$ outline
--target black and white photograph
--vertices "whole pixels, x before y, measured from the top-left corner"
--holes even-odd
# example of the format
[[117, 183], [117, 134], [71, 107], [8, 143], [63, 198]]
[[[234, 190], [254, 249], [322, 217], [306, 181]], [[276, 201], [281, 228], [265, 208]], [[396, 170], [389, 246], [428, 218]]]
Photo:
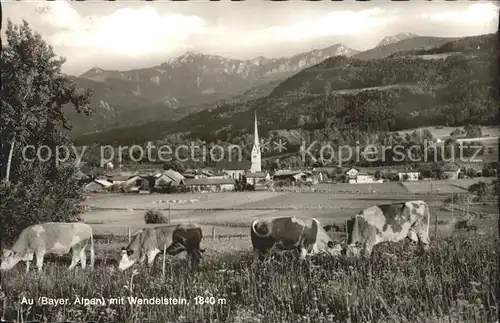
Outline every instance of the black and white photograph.
[[0, 322], [243, 323], [499, 323], [500, 297], [499, 135], [500, 131], [499, 4], [495, 1], [164, 1], [1, 1], [1, 37]]

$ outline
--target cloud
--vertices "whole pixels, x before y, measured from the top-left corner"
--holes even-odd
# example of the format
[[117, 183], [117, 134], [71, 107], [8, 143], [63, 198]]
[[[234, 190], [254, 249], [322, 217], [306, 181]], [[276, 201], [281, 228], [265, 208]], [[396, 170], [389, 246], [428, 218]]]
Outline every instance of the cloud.
[[68, 2], [51, 2], [44, 5], [43, 9], [39, 10], [42, 21], [61, 30], [49, 37], [49, 41], [56, 46], [80, 48], [107, 53], [114, 53], [129, 56], [135, 56], [150, 53], [161, 52], [166, 53], [188, 44], [190, 36], [195, 36], [209, 32], [209, 27], [202, 18], [195, 16], [186, 16], [178, 14], [172, 14], [160, 15], [154, 8], [147, 6], [138, 9], [122, 8], [107, 16], [96, 15], [85, 17], [80, 16], [71, 6]]
[[448, 11], [439, 13], [435, 13], [431, 14], [427, 13], [421, 15], [422, 18], [428, 20], [438, 22], [451, 22], [472, 24], [476, 24], [481, 25], [498, 19], [498, 8], [491, 1], [486, 3], [479, 3], [471, 5], [465, 10], [461, 11]]
[[271, 35], [290, 40], [299, 40], [307, 38], [337, 35], [353, 35], [363, 33], [375, 28], [381, 27], [396, 21], [397, 17], [391, 14], [387, 15], [385, 10], [378, 8], [356, 11], [332, 11], [321, 17], [307, 21], [294, 24], [287, 26], [275, 26], [268, 29]]

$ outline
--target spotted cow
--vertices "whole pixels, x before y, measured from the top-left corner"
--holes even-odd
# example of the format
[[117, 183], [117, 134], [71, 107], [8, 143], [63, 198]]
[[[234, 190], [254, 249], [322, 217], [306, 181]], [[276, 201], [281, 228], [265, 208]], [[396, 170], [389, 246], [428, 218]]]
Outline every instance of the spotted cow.
[[90, 240], [90, 267], [92, 268], [94, 264], [94, 252], [93, 233], [92, 229], [88, 224], [82, 223], [67, 223], [50, 222], [28, 226], [20, 234], [11, 248], [3, 251], [2, 259], [0, 270], [4, 271], [13, 268], [18, 262], [22, 260], [26, 262], [26, 272], [29, 272], [30, 264], [36, 254], [36, 263], [39, 273], [42, 269], [45, 253], [54, 254], [62, 256], [72, 250], [72, 262], [67, 270], [72, 270], [80, 261], [82, 268], [86, 268], [86, 259], [85, 248]]
[[124, 270], [130, 267], [136, 262], [143, 263], [147, 260], [148, 266], [152, 266], [157, 255], [162, 252], [165, 246], [169, 246], [166, 249], [166, 254], [174, 256], [184, 251], [191, 257], [191, 261], [193, 268], [197, 268], [201, 259], [201, 255], [205, 250], [200, 248], [200, 244], [203, 237], [201, 228], [197, 225], [188, 223], [189, 224], [180, 224], [176, 226], [162, 226], [140, 230], [133, 238], [127, 247], [122, 247], [122, 257], [119, 266], [119, 270]]
[[251, 239], [254, 251], [255, 260], [259, 259], [262, 260], [264, 255], [274, 246], [285, 250], [296, 249], [300, 252], [300, 259], [304, 260], [307, 255], [312, 255], [320, 253], [326, 253], [335, 256], [340, 254], [341, 250], [340, 245], [336, 245], [317, 219], [311, 218], [306, 219], [293, 217], [283, 217], [270, 220], [257, 219], [252, 222], [251, 227]]
[[371, 255], [373, 247], [379, 243], [384, 242], [397, 242], [407, 238], [415, 243], [419, 243], [424, 251], [429, 249], [429, 236], [430, 214], [428, 205], [424, 201], [418, 200], [401, 203], [397, 203], [380, 205], [370, 207], [363, 210], [347, 221], [346, 225], [347, 231], [347, 246], [342, 251], [347, 255], [358, 256], [362, 250], [363, 254], [366, 258]]

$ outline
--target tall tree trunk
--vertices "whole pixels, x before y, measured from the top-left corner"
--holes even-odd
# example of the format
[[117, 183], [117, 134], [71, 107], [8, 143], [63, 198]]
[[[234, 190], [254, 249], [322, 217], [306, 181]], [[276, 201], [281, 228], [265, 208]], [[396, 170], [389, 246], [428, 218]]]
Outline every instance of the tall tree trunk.
[[8, 159], [7, 163], [6, 176], [5, 178], [6, 182], [9, 182], [10, 176], [10, 171], [12, 159], [14, 147], [15, 145], [15, 141], [16, 140], [12, 139], [10, 147]]

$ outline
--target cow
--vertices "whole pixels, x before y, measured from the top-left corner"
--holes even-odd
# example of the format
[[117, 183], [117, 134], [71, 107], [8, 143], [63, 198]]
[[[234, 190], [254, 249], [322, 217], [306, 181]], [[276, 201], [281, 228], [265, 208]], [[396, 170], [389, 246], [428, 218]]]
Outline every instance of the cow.
[[68, 269], [71, 270], [80, 262], [83, 269], [86, 267], [86, 258], [85, 249], [90, 240], [90, 268], [94, 267], [94, 251], [93, 232], [91, 227], [87, 224], [78, 222], [73, 223], [49, 222], [29, 226], [22, 231], [11, 248], [3, 251], [2, 259], [0, 270], [4, 271], [9, 270], [22, 260], [26, 262], [26, 272], [29, 272], [30, 267], [30, 263], [33, 259], [33, 255], [36, 255], [36, 263], [38, 272], [42, 272], [43, 263], [45, 254], [55, 254], [61, 256], [66, 254], [72, 249], [72, 261]]
[[150, 268], [152, 266], [157, 255], [167, 246], [166, 250], [166, 254], [174, 256], [184, 251], [191, 257], [191, 263], [193, 268], [197, 268], [201, 259], [201, 253], [206, 251], [200, 248], [200, 244], [203, 237], [201, 228], [197, 225], [188, 223], [189, 224], [180, 224], [176, 226], [162, 226], [140, 230], [133, 238], [127, 247], [123, 247], [121, 252], [122, 256], [119, 266], [119, 270], [124, 270], [130, 267], [135, 263], [144, 263], [147, 256], [147, 263]]
[[348, 220], [346, 224], [347, 228], [347, 246], [344, 247], [342, 253], [348, 256], [359, 256], [362, 250], [364, 257], [369, 257], [372, 253], [373, 247], [379, 243], [384, 242], [396, 242], [401, 241], [407, 238], [414, 243], [419, 243], [423, 251], [428, 251], [430, 242], [429, 237], [430, 215], [429, 208], [426, 202], [419, 200], [405, 202], [379, 205], [370, 207], [363, 210]]
[[287, 250], [295, 249], [299, 251], [301, 261], [305, 260], [307, 255], [314, 255], [320, 253], [325, 253], [334, 256], [340, 255], [341, 249], [340, 245], [336, 244], [321, 225], [317, 219], [311, 218], [306, 219], [294, 217], [282, 217], [269, 220], [255, 219], [251, 224], [251, 239], [253, 247], [255, 260], [262, 260], [264, 255], [274, 246]]

